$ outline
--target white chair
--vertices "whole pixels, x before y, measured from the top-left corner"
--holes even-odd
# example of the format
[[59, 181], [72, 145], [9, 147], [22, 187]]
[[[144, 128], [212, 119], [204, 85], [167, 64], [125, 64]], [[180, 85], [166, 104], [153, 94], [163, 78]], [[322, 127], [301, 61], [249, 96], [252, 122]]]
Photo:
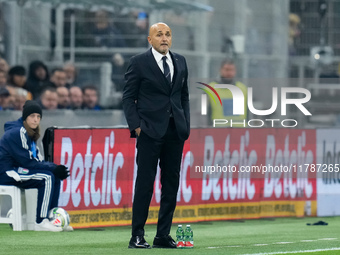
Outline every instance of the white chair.
[[[33, 230], [34, 228], [36, 212], [37, 190], [35, 189], [31, 190], [27, 190], [21, 189], [15, 186], [0, 185], [0, 223], [12, 224], [14, 231]], [[9, 218], [6, 212], [2, 212], [1, 208], [3, 196], [11, 196], [12, 214]], [[2, 216], [5, 214], [7, 216]], [[34, 192], [34, 194], [31, 193]]]
[[[12, 224], [14, 232], [15, 231], [22, 231], [23, 229], [23, 219], [22, 215], [24, 214], [22, 204], [22, 199], [25, 199], [25, 195], [24, 190], [21, 189], [15, 186], [9, 186], [1, 185], [0, 188], [0, 223], [5, 223]], [[1, 216], [1, 201], [3, 196], [10, 196], [11, 198], [12, 210], [12, 216], [7, 218], [7, 214], [5, 217]]]

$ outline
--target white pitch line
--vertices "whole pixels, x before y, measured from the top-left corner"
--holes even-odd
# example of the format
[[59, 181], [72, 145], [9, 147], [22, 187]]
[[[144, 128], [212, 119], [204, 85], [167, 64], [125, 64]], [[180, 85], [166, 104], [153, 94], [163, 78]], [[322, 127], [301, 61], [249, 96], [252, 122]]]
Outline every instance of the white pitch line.
[[209, 249], [226, 248], [238, 248], [242, 246], [236, 245], [232, 246], [231, 244], [231, 246], [227, 246], [213, 247], [206, 247]]
[[322, 239], [317, 239], [320, 240], [337, 240], [339, 238], [320, 238]]
[[308, 250], [304, 250], [294, 251], [278, 252], [262, 253], [245, 254], [242, 255], [268, 255], [285, 254], [302, 253], [311, 253], [316, 252], [331, 251], [340, 250], [340, 247], [337, 247], [333, 248], [322, 249]]
[[[280, 254], [299, 253], [315, 252], [324, 251], [340, 250], [340, 247], [335, 247], [337, 248], [322, 249], [310, 250], [300, 251], [282, 252], [263, 253], [249, 254], [243, 254], [246, 255], [265, 255]], [[300, 240], [300, 242], [310, 242], [328, 240], [336, 240], [339, 238], [320, 238], [322, 239], [312, 240]], [[242, 247], [239, 245], [232, 245], [228, 246], [212, 247], [206, 247], [209, 249], [228, 248], [237, 248]], [[275, 242], [277, 243], [272, 243], [275, 244], [291, 244], [295, 242]], [[251, 246], [266, 246], [269, 244], [254, 244]]]

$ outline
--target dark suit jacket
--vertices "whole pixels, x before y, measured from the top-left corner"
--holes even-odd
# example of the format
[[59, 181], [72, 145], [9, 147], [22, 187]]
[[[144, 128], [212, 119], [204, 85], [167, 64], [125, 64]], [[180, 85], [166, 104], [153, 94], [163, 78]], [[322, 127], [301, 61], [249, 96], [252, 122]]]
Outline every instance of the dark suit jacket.
[[156, 62], [150, 48], [147, 52], [132, 57], [125, 76], [125, 86], [123, 92], [123, 108], [131, 133], [131, 137], [135, 137], [135, 129], [140, 127], [142, 131], [152, 138], [159, 139], [165, 135], [169, 122], [171, 111], [174, 119], [179, 138], [184, 141], [189, 137], [190, 129], [189, 98], [187, 79], [188, 79], [188, 72], [186, 62], [184, 57], [178, 54], [170, 52], [171, 57], [174, 65], [174, 74], [171, 87], [168, 83], [163, 73]]

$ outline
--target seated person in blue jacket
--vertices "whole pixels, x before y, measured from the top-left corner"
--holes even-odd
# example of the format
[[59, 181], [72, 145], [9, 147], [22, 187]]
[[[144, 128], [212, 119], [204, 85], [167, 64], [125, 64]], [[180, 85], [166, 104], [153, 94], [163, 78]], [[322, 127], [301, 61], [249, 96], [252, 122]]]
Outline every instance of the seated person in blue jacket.
[[39, 128], [40, 121], [42, 117], [42, 110], [40, 106], [37, 102], [28, 100], [23, 107], [22, 117], [15, 121], [5, 123], [5, 132], [0, 141], [0, 185], [13, 185], [25, 189], [37, 188], [38, 192], [35, 231], [48, 231], [59, 232], [63, 229], [54, 225], [48, 220], [48, 213], [51, 208], [58, 207], [58, 202], [60, 190], [61, 180], [66, 179], [69, 175], [68, 169], [62, 165], [57, 165], [51, 162], [47, 162], [43, 160], [36, 143], [40, 135]]

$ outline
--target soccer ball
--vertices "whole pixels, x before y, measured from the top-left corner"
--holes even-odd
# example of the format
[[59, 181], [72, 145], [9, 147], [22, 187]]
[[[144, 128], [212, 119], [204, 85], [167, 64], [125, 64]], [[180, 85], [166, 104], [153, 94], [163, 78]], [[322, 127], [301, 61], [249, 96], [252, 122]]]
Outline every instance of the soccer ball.
[[56, 208], [51, 209], [48, 216], [51, 223], [56, 226], [60, 227], [64, 229], [70, 224], [70, 220], [69, 215], [65, 210], [59, 207], [54, 207]]

